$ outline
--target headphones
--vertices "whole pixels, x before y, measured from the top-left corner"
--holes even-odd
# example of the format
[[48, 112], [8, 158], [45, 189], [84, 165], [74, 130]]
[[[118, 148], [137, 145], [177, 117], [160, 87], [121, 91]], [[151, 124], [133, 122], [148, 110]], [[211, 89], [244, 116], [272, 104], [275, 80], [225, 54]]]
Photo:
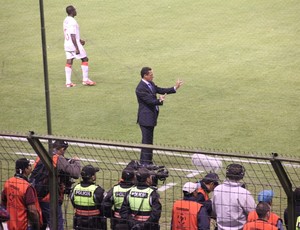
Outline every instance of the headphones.
[[230, 179], [239, 180], [243, 179], [246, 170], [245, 169], [242, 165], [238, 164], [231, 164], [226, 167], [226, 177], [228, 177]]

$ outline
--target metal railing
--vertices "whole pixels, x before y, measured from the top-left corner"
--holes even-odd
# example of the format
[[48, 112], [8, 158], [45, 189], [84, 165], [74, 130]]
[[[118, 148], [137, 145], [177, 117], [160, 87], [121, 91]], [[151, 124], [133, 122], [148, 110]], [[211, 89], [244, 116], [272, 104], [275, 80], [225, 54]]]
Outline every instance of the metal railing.
[[[0, 169], [0, 188], [2, 191], [5, 180], [14, 175], [15, 162], [17, 158], [25, 157], [31, 160], [35, 160], [38, 155], [50, 171], [50, 183], [51, 203], [54, 204], [51, 208], [53, 219], [53, 226], [56, 226], [57, 220], [57, 193], [57, 180], [55, 172], [51, 162], [51, 144], [53, 140], [63, 140], [69, 142], [69, 147], [65, 155], [68, 158], [75, 156], [79, 157], [82, 165], [91, 164], [100, 167], [101, 171], [97, 173], [97, 183], [107, 191], [120, 180], [122, 169], [132, 160], [138, 160], [141, 148], [150, 148], [154, 149], [154, 160], [156, 165], [163, 165], [169, 170], [169, 176], [164, 184], [159, 181], [158, 188], [163, 208], [162, 215], [160, 221], [161, 229], [169, 229], [171, 220], [172, 205], [174, 201], [182, 197], [182, 187], [185, 182], [190, 181], [195, 182], [203, 177], [209, 172], [214, 171], [218, 174], [221, 180], [225, 179], [226, 170], [226, 166], [232, 163], [238, 163], [243, 165], [246, 170], [246, 174], [243, 180], [256, 201], [258, 193], [262, 190], [271, 188], [275, 193], [273, 200], [272, 210], [283, 218], [284, 209], [288, 208], [288, 226], [294, 226], [295, 220], [295, 201], [293, 195], [293, 190], [300, 185], [299, 175], [300, 161], [299, 157], [285, 157], [281, 154], [273, 153], [268, 154], [230, 153], [179, 148], [164, 147], [152, 145], [132, 144], [109, 141], [100, 141], [45, 135], [35, 135], [32, 131], [27, 135], [0, 133], [0, 152], [1, 156]], [[66, 229], [72, 228], [71, 222], [74, 212], [72, 205], [68, 205], [68, 198], [66, 195], [64, 203], [64, 209], [66, 225]]]

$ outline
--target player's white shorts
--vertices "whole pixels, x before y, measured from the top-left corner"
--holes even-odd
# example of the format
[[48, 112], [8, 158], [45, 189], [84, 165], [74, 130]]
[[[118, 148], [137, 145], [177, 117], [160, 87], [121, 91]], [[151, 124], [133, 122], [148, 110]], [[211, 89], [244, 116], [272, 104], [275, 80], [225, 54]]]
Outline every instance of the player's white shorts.
[[81, 59], [87, 57], [86, 51], [85, 50], [82, 45], [79, 45], [79, 48], [80, 54], [76, 55], [76, 51], [66, 51], [66, 59]]

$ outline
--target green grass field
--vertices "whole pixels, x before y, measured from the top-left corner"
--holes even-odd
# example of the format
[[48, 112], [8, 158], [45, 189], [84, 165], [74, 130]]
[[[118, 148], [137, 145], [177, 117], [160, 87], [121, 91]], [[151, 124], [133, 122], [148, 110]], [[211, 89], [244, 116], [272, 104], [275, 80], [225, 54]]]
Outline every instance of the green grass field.
[[[63, 37], [62, 23], [66, 15], [65, 8], [71, 2], [63, 0], [53, 0], [44, 2], [47, 43], [48, 64], [51, 102], [51, 113], [53, 134], [58, 135], [139, 143], [141, 138], [140, 130], [136, 122], [137, 104], [134, 90], [140, 79], [139, 72], [143, 66], [149, 66], [154, 69], [156, 85], [170, 87], [179, 78], [186, 82], [177, 94], [168, 96], [161, 110], [157, 128], [155, 132], [155, 144], [186, 146], [209, 149], [246, 152], [275, 152], [299, 156], [300, 126], [300, 111], [299, 107], [300, 89], [299, 75], [300, 71], [300, 2], [295, 0], [286, 1], [206, 0], [202, 1], [190, 0], [186, 1], [172, 0], [150, 1], [100, 1], [96, 0], [82, 1], [75, 0], [71, 3], [77, 8], [78, 14], [76, 18], [80, 26], [82, 38], [86, 40], [86, 49], [90, 62], [90, 77], [97, 82], [97, 86], [88, 88], [80, 85], [81, 79], [80, 61], [75, 61], [73, 68], [73, 82], [79, 84], [75, 88], [65, 89]], [[31, 129], [40, 134], [47, 134], [39, 6], [39, 1], [2, 1], [0, 10], [1, 50], [0, 77], [1, 81], [0, 92], [0, 130], [25, 133]]]

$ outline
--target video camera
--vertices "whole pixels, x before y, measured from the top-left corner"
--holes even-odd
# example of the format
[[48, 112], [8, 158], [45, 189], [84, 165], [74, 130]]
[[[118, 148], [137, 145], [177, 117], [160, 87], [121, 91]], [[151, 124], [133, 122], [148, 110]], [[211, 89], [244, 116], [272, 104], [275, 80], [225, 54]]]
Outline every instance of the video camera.
[[152, 170], [153, 173], [154, 171], [154, 175], [152, 177], [153, 186], [157, 186], [158, 184], [158, 180], [163, 181], [163, 183], [164, 183], [166, 179], [169, 175], [169, 173], [167, 169], [163, 166], [163, 168], [161, 168], [155, 171]]
[[144, 167], [150, 171], [152, 176], [152, 180], [153, 186], [157, 186], [158, 185], [158, 181], [162, 181], [164, 182], [169, 175], [169, 173], [165, 166], [145, 165], [147, 166], [145, 166], [141, 165], [138, 161], [132, 160], [126, 167], [125, 169], [130, 170], [132, 170], [136, 172], [139, 168]]
[[75, 182], [74, 178], [73, 178], [67, 173], [63, 173], [59, 175], [60, 183], [64, 184], [65, 188], [64, 189], [64, 194], [70, 195], [69, 194], [71, 193], [72, 187]]

